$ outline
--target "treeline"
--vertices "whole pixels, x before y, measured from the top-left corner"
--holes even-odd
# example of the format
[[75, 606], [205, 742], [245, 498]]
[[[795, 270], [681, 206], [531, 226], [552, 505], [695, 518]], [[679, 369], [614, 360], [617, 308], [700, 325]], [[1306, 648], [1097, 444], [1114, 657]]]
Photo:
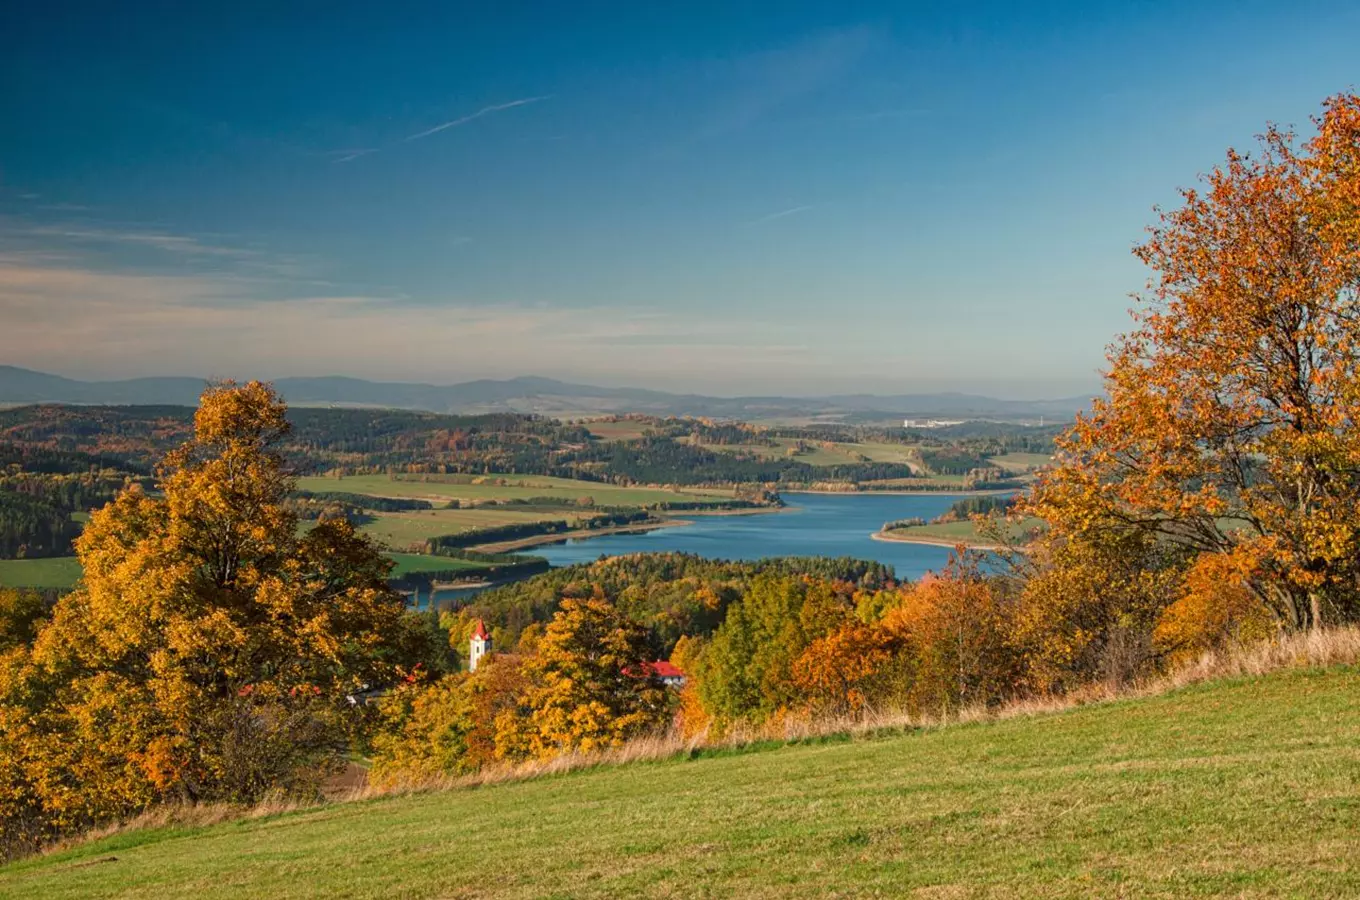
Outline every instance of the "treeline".
[[895, 584], [891, 568], [876, 562], [845, 558], [793, 557], [746, 561], [711, 560], [691, 554], [665, 553], [617, 557], [556, 569], [531, 579], [489, 590], [473, 598], [446, 623], [455, 638], [470, 631], [472, 621], [483, 619], [492, 629], [498, 645], [508, 649], [520, 646], [526, 630], [550, 621], [563, 597], [586, 598], [598, 593], [618, 604], [623, 612], [649, 629], [660, 652], [668, 653], [682, 635], [708, 635], [721, 621], [729, 604], [742, 595], [761, 574], [827, 580], [848, 597], [865, 590], [879, 590]]
[[910, 466], [900, 463], [851, 463], [818, 467], [792, 458], [768, 459], [759, 456], [717, 452], [663, 437], [649, 437], [636, 441], [599, 444], [562, 455], [563, 464], [580, 467], [581, 472], [596, 472], [636, 483], [691, 485], [736, 483], [805, 484], [824, 480], [863, 481], [914, 477]]
[[0, 559], [10, 559], [70, 555], [73, 540], [79, 536], [82, 525], [72, 520], [71, 511], [42, 499], [0, 488]]
[[990, 461], [978, 451], [961, 447], [946, 447], [942, 448], [923, 448], [920, 452], [921, 461], [932, 473], [940, 475], [967, 475], [970, 471], [990, 467]]
[[1014, 507], [1016, 500], [1016, 496], [979, 496], [964, 498], [953, 503], [948, 510], [935, 519], [936, 524], [969, 519], [976, 515], [990, 515], [994, 513], [1003, 513]]
[[[542, 475], [618, 484], [807, 484], [818, 482], [862, 482], [913, 477], [911, 467], [901, 463], [852, 462], [816, 467], [796, 458], [769, 459], [758, 453], [716, 452], [697, 444], [774, 446], [776, 437], [813, 441], [868, 441], [904, 443], [900, 429], [829, 426], [765, 429], [741, 423], [722, 423], [699, 419], [656, 419], [640, 439], [606, 442], [592, 437], [587, 427], [532, 415], [500, 414], [456, 416], [393, 410], [307, 409], [289, 411], [291, 430], [280, 447], [297, 473], [492, 475]], [[88, 465], [118, 461], [120, 470], [145, 473], [151, 464], [189, 435], [193, 410], [175, 407], [70, 407], [49, 405], [0, 410], [0, 440], [9, 440], [26, 453], [86, 451]], [[1047, 444], [1016, 427], [998, 426], [1000, 433], [948, 442], [926, 435], [927, 466], [941, 474], [962, 474], [986, 464], [986, 455]]]
[[40, 446], [19, 445], [0, 442], [0, 474], [20, 472], [42, 475], [64, 475], [97, 473], [105, 471], [119, 471], [142, 476], [150, 474], [148, 467], [112, 454], [93, 454], [82, 452], [58, 450]]
[[147, 480], [137, 471], [118, 471], [108, 467], [119, 462], [113, 457], [0, 444], [0, 559], [43, 557], [69, 555], [82, 527], [77, 517], [105, 504], [130, 483]]
[[433, 504], [426, 500], [382, 497], [344, 492], [331, 492], [295, 491], [291, 496], [300, 500], [342, 504], [364, 510], [376, 512], [394, 512], [428, 510], [434, 509]]

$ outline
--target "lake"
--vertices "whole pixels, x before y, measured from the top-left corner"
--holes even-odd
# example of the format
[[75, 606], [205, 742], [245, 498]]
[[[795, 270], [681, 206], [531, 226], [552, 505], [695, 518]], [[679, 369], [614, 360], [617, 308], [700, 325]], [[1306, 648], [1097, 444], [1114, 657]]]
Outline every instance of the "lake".
[[750, 560], [775, 556], [847, 556], [878, 561], [893, 567], [899, 579], [916, 579], [928, 571], [942, 569], [951, 551], [947, 547], [872, 540], [871, 534], [878, 531], [885, 522], [909, 517], [936, 518], [961, 497], [957, 494], [916, 494], [912, 495], [787, 493], [783, 495], [788, 508], [780, 513], [732, 516], [696, 516], [690, 519], [694, 524], [634, 534], [615, 534], [535, 547], [526, 552], [547, 558], [555, 567], [592, 561], [600, 557], [645, 552], [685, 552], [711, 558]]

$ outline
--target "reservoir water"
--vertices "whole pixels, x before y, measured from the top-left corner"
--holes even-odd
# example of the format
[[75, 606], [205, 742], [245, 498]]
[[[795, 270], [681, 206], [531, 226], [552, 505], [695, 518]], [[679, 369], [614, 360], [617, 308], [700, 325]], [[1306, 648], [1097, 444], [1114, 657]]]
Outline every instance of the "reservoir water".
[[784, 493], [787, 509], [777, 513], [730, 516], [695, 516], [689, 519], [693, 524], [635, 534], [615, 534], [535, 547], [527, 552], [547, 558], [555, 567], [591, 561], [602, 557], [644, 552], [687, 552], [711, 558], [750, 560], [775, 556], [847, 556], [878, 561], [893, 567], [899, 579], [916, 579], [928, 571], [943, 568], [951, 550], [947, 547], [872, 540], [870, 536], [888, 521], [912, 517], [929, 520], [945, 512], [961, 496], [954, 494], [916, 494], [910, 495]]

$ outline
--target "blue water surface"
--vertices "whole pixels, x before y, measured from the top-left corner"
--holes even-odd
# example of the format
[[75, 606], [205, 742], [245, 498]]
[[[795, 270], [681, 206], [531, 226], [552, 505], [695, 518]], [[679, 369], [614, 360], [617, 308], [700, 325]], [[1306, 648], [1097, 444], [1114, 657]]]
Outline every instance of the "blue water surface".
[[946, 564], [950, 551], [947, 547], [872, 540], [871, 536], [887, 521], [912, 517], [929, 520], [945, 512], [961, 496], [953, 494], [916, 494], [912, 495], [784, 493], [787, 509], [777, 513], [731, 516], [695, 516], [690, 519], [694, 524], [635, 534], [614, 534], [535, 547], [526, 552], [547, 558], [555, 567], [592, 561], [601, 557], [644, 552], [687, 552], [710, 558], [752, 560], [775, 556], [847, 556], [878, 561], [893, 567], [899, 579], [915, 579]]

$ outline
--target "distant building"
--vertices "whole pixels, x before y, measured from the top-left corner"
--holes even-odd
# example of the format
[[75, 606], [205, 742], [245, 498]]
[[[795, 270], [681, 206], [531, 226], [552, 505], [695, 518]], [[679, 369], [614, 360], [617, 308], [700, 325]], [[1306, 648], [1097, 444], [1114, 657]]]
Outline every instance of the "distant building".
[[947, 420], [925, 419], [903, 419], [903, 428], [929, 429], [941, 428], [965, 424], [966, 420]]
[[655, 661], [643, 664], [646, 671], [661, 681], [663, 685], [673, 688], [682, 688], [687, 680], [687, 674], [668, 661]]
[[469, 671], [475, 671], [481, 659], [486, 655], [492, 652], [493, 646], [491, 637], [485, 626], [483, 621], [478, 619], [470, 640]]

